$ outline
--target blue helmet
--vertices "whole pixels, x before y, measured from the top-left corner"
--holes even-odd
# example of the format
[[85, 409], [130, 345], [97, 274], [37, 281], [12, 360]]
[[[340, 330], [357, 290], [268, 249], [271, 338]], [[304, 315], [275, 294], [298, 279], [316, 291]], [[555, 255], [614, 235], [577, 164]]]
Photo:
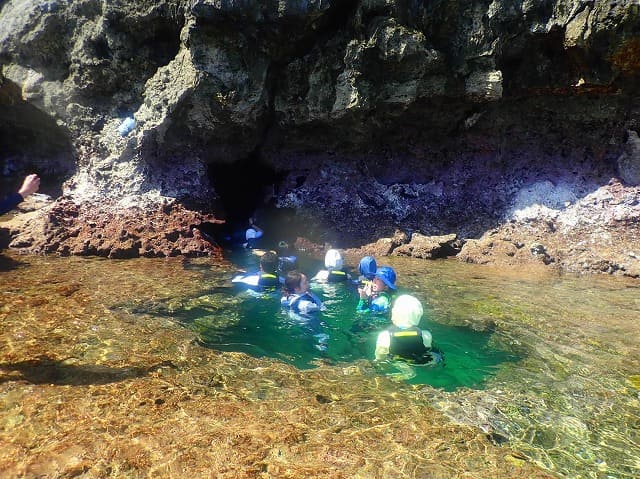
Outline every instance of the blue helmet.
[[376, 273], [377, 267], [376, 261], [374, 257], [370, 256], [364, 256], [360, 261], [359, 266], [359, 270], [360, 274], [368, 279], [373, 279]]
[[374, 276], [381, 279], [386, 286], [392, 289], [397, 289], [395, 285], [396, 278], [396, 274], [392, 267], [387, 266], [383, 266], [378, 268]]

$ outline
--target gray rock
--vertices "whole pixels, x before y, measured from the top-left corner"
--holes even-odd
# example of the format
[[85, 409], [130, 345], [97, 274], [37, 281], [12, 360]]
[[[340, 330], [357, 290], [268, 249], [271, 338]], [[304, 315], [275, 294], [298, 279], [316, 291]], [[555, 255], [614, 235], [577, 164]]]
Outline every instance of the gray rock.
[[627, 184], [634, 186], [640, 185], [640, 139], [637, 132], [632, 130], [627, 130], [627, 141], [625, 145], [624, 151], [617, 161], [620, 178]]

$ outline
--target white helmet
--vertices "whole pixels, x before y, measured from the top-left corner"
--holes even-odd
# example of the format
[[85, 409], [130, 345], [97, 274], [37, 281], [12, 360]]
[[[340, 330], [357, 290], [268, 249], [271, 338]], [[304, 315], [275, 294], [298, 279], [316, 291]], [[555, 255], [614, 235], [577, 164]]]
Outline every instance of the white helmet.
[[331, 249], [326, 252], [325, 258], [325, 266], [327, 269], [340, 270], [343, 268], [343, 259], [339, 251], [335, 249]]
[[400, 296], [396, 299], [392, 308], [391, 317], [393, 324], [404, 329], [418, 325], [423, 315], [423, 308], [419, 300], [413, 296], [405, 294]]

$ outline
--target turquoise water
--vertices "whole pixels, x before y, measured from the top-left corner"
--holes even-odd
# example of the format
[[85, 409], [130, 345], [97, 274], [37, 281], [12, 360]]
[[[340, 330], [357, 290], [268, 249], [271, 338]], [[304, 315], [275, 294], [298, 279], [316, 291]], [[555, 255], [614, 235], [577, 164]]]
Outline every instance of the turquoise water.
[[[320, 363], [333, 364], [373, 359], [377, 334], [391, 323], [385, 318], [359, 315], [355, 313], [358, 297], [355, 285], [350, 283], [330, 284], [312, 283], [310, 289], [321, 298], [327, 310], [308, 317], [293, 314], [280, 308], [280, 291], [260, 294], [251, 291], [232, 289], [222, 291], [235, 299], [222, 308], [206, 295], [182, 308], [174, 309], [170, 312], [186, 325], [197, 331], [203, 344], [217, 350], [243, 352], [256, 357], [270, 357], [285, 361], [301, 369], [311, 368]], [[428, 308], [420, 326], [433, 332], [434, 344], [443, 354], [444, 360], [434, 365], [410, 366], [402, 362], [384, 362], [375, 364], [381, 375], [390, 375], [414, 384], [427, 384], [450, 391], [460, 387], [481, 388], [486, 379], [494, 375], [504, 363], [521, 360], [520, 355], [491, 345], [493, 331], [478, 331], [470, 328], [437, 323]], [[257, 267], [257, 257], [250, 253], [242, 252], [230, 256], [237, 268], [251, 270]], [[300, 256], [298, 265], [311, 276], [323, 266], [320, 262]], [[219, 321], [220, 315], [230, 318], [228, 322]], [[405, 292], [401, 287], [398, 294]]]

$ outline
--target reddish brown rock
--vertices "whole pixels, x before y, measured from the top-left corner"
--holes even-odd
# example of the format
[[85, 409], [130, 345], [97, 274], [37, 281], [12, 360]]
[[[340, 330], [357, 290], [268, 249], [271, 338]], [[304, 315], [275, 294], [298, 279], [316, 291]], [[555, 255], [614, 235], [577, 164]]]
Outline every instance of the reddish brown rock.
[[536, 216], [512, 221], [499, 226], [487, 232], [477, 239], [467, 241], [457, 256], [462, 261], [506, 266], [545, 265], [563, 272], [582, 273], [605, 273], [640, 278], [640, 253], [636, 246], [640, 243], [640, 234], [637, 227], [640, 217], [637, 198], [640, 188], [625, 186], [615, 179], [611, 182], [561, 211], [540, 211]]
[[197, 227], [203, 223], [223, 223], [213, 216], [191, 211], [176, 203], [165, 204], [145, 209], [141, 207], [116, 208], [109, 204], [97, 205], [80, 205], [68, 200], [60, 199], [36, 215], [26, 219], [20, 224], [16, 223], [8, 224], [13, 237], [9, 247], [25, 253], [69, 255], [92, 255], [115, 258], [190, 256], [217, 256], [221, 254], [221, 248], [203, 237]]

